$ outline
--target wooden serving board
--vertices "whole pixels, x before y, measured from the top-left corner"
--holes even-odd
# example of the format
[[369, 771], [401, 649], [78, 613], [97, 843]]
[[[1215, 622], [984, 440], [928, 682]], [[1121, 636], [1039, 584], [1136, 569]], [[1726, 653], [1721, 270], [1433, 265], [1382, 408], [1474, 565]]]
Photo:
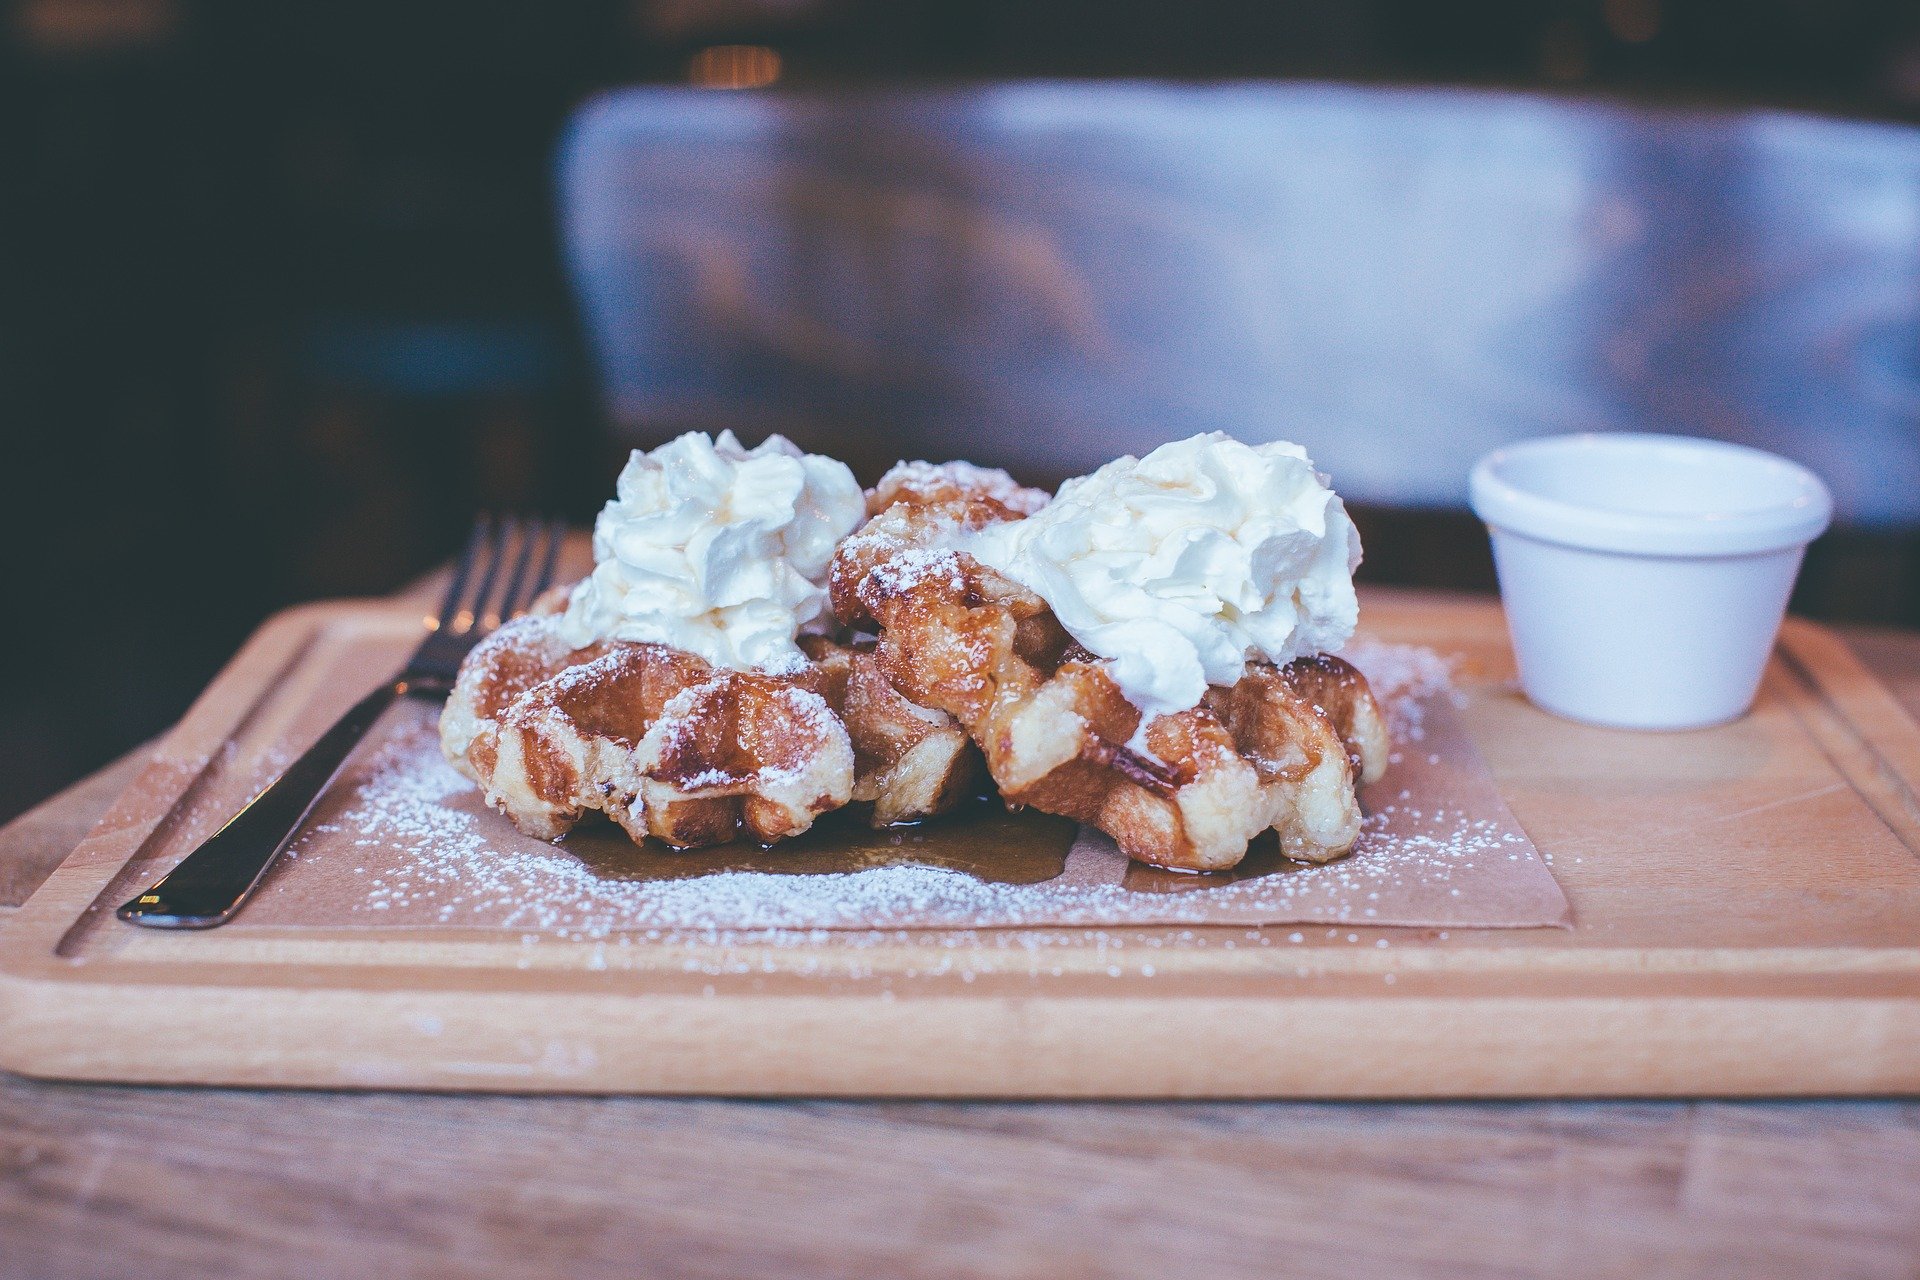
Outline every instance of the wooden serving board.
[[1830, 631], [1790, 621], [1753, 714], [1730, 727], [1684, 734], [1634, 734], [1578, 726], [1539, 713], [1515, 692], [1501, 613], [1489, 602], [1375, 592], [1364, 603], [1367, 632], [1458, 656], [1468, 726], [1516, 816], [1551, 862], [1574, 907], [1572, 929], [1450, 930], [1312, 926], [723, 935], [659, 930], [590, 938], [517, 930], [271, 927], [168, 934], [119, 924], [110, 908], [165, 865], [151, 855], [196, 822], [194, 788], [268, 744], [289, 752], [385, 673], [418, 623], [390, 601], [311, 605], [271, 620], [211, 687], [101, 824], [0, 932], [0, 1066], [29, 1075], [117, 1081], [506, 1090], [956, 1096], [1423, 1096], [1876, 1093], [1920, 1087], [1920, 730]]

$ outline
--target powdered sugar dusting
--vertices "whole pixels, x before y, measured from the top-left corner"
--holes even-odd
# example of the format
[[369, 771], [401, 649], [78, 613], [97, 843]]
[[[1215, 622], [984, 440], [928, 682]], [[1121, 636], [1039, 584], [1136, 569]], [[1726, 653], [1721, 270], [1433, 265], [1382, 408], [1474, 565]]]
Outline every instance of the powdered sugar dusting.
[[964, 570], [955, 551], [936, 547], [921, 547], [898, 551], [871, 571], [869, 579], [879, 591], [886, 595], [904, 594], [925, 583], [943, 580], [954, 593], [965, 589]]
[[836, 564], [872, 566], [869, 572], [879, 573], [887, 570], [903, 557], [918, 557], [921, 564], [948, 562], [958, 571], [956, 552], [966, 538], [967, 530], [948, 512], [918, 513], [911, 519], [889, 512], [875, 518], [842, 541], [836, 557]]
[[876, 501], [885, 504], [903, 489], [927, 495], [951, 489], [983, 493], [1022, 515], [1032, 515], [1048, 503], [1051, 496], [1044, 491], [1021, 486], [1006, 470], [982, 467], [965, 461], [951, 461], [937, 464], [925, 461], [902, 461], [895, 464], [882, 478], [873, 491]]
[[500, 818], [458, 803], [473, 790], [439, 755], [416, 727], [397, 732], [369, 761], [348, 805], [315, 830], [350, 834], [353, 848], [397, 851], [402, 871], [373, 876], [355, 913], [379, 913], [406, 907], [414, 917], [430, 903], [434, 923], [483, 923], [511, 929], [566, 930], [600, 935], [613, 928], [859, 928], [979, 913], [1015, 925], [1030, 917], [1043, 923], [1099, 922], [1109, 914], [1100, 907], [1124, 893], [1116, 886], [1103, 886], [1076, 903], [1072, 921], [1034, 915], [1028, 897], [1037, 886], [987, 884], [962, 873], [906, 864], [846, 874], [792, 876], [737, 872], [677, 881], [625, 881], [602, 878], [562, 848], [528, 847]]
[[953, 929], [1307, 922], [1450, 927], [1551, 924], [1564, 918], [1565, 903], [1539, 856], [1506, 809], [1459, 722], [1446, 662], [1429, 651], [1400, 646], [1360, 646], [1350, 655], [1377, 685], [1393, 729], [1396, 763], [1362, 798], [1367, 813], [1362, 841], [1350, 857], [1324, 866], [1298, 866], [1269, 858], [1265, 872], [1237, 880], [1166, 873], [1130, 865], [1098, 832], [1083, 831], [1062, 876], [1036, 885], [988, 883], [959, 871], [900, 864], [844, 874], [781, 875], [731, 871], [673, 881], [607, 878], [567, 849], [530, 840], [483, 806], [476, 791], [440, 758], [429, 716], [401, 725], [350, 771], [300, 845], [303, 855], [243, 919], [261, 923], [346, 923], [486, 927], [594, 938], [635, 930]]
[[[664, 756], [698, 754], [702, 704], [724, 696], [731, 674], [722, 672], [702, 684], [682, 690], [666, 703], [641, 747], [643, 769]], [[687, 794], [749, 782], [759, 791], [793, 785], [803, 778], [814, 757], [809, 750], [797, 750], [792, 758], [758, 757], [751, 772], [743, 775], [725, 767], [714, 766], [678, 782], [678, 789]], [[767, 691], [766, 695], [779, 703], [794, 728], [815, 744], [845, 738], [845, 727], [822, 696], [811, 690], [787, 684]]]
[[1382, 708], [1394, 743], [1423, 741], [1426, 707], [1435, 699], [1443, 699], [1456, 708], [1466, 705], [1464, 697], [1453, 685], [1453, 663], [1428, 647], [1387, 643], [1367, 637], [1357, 637], [1339, 654], [1363, 674]]

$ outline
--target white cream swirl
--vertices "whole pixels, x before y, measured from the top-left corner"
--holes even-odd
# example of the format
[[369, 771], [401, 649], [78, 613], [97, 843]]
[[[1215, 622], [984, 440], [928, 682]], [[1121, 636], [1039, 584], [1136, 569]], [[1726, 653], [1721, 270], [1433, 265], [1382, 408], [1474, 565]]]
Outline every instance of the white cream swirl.
[[601, 640], [651, 641], [692, 652], [721, 667], [790, 671], [805, 661], [795, 637], [831, 627], [826, 579], [835, 545], [865, 518], [864, 494], [850, 470], [838, 460], [805, 453], [777, 434], [749, 451], [727, 430], [716, 439], [690, 432], [650, 452], [633, 451], [617, 482], [617, 494], [594, 523], [594, 572], [576, 587], [558, 627], [564, 640], [577, 647]]
[[1051, 503], [1026, 520], [990, 526], [966, 547], [975, 557], [1042, 596], [1074, 639], [1111, 663], [1110, 675], [1147, 718], [1196, 706], [1209, 685], [1233, 685], [1253, 658], [1283, 664], [1301, 656], [1337, 648], [1351, 636], [1359, 611], [1351, 576], [1361, 557], [1360, 541], [1342, 503], [1299, 446], [1284, 441], [1251, 446], [1218, 432], [1163, 445], [1141, 459], [1123, 457], [1064, 485]]

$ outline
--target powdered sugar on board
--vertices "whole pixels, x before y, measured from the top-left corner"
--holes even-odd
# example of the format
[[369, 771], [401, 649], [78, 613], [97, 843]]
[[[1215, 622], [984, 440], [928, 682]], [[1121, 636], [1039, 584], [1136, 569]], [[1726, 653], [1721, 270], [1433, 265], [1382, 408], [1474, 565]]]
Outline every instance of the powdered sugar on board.
[[1365, 792], [1366, 832], [1352, 856], [1322, 867], [1273, 862], [1271, 871], [1237, 880], [1156, 872], [1130, 864], [1099, 832], [1082, 832], [1060, 877], [1030, 886], [987, 883], [959, 871], [903, 864], [844, 874], [783, 875], [733, 871], [677, 880], [621, 880], [601, 875], [566, 848], [528, 839], [482, 805], [476, 789], [440, 758], [430, 708], [409, 708], [356, 760], [262, 894], [234, 926], [358, 925], [487, 928], [598, 937], [634, 930], [1037, 928], [1047, 926], [1330, 924], [1523, 927], [1566, 923], [1567, 906], [1546, 865], [1506, 807], [1464, 729], [1446, 663], [1427, 649], [1359, 644], [1347, 656], [1367, 673], [1388, 712], [1396, 756], [1384, 780]]

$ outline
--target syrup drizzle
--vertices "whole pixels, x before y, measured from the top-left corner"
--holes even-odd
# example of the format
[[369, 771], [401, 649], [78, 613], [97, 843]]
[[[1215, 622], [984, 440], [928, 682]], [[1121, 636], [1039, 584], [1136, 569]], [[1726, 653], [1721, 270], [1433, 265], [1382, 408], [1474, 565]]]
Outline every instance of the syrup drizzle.
[[900, 865], [920, 865], [961, 872], [991, 884], [1037, 884], [1061, 875], [1078, 829], [1073, 821], [1028, 810], [1008, 812], [996, 796], [981, 795], [923, 823], [876, 829], [867, 824], [867, 805], [855, 804], [822, 816], [808, 832], [767, 848], [749, 840], [680, 851], [651, 838], [637, 845], [612, 823], [597, 819], [582, 822], [558, 848], [579, 858], [594, 875], [608, 881], [675, 881], [733, 872], [791, 875], [846, 874]]

